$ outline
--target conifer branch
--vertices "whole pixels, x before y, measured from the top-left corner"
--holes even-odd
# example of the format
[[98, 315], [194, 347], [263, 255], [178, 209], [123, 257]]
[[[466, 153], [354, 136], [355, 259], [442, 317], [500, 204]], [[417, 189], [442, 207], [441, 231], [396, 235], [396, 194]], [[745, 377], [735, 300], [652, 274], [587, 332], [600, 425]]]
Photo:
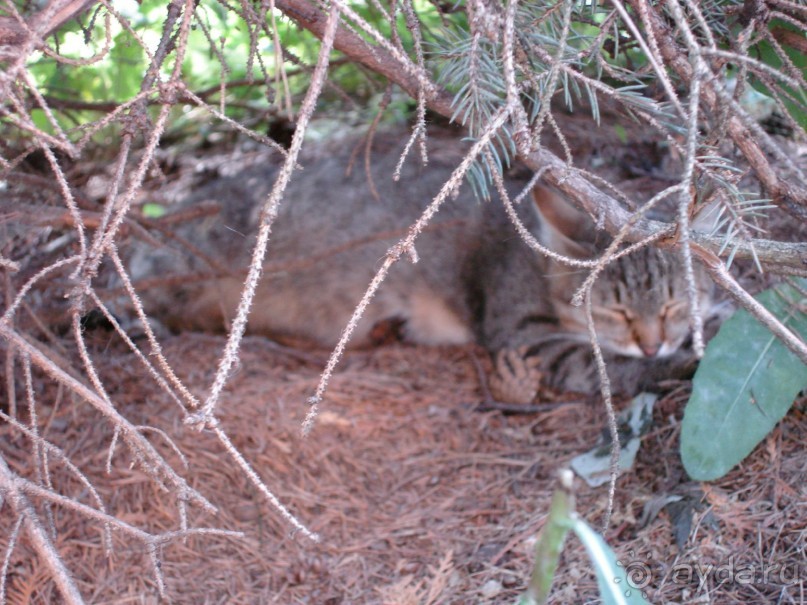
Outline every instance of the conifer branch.
[[[592, 216], [612, 235], [618, 233], [629, 222], [631, 215], [615, 197], [595, 186], [564, 161], [544, 147], [520, 158], [533, 171], [544, 170], [544, 181], [553, 186]], [[426, 76], [412, 77], [410, 68], [404, 69], [394, 57], [384, 49], [371, 44], [343, 27], [338, 28], [333, 45], [351, 59], [382, 75], [402, 88], [413, 97], [417, 97]], [[733, 258], [744, 259], [758, 258], [762, 266], [790, 268], [799, 272], [807, 269], [807, 245], [760, 239], [737, 242]], [[733, 136], [755, 170], [762, 171], [761, 180], [766, 184], [775, 186], [781, 203], [788, 207], [800, 207], [807, 196], [795, 185], [788, 185], [780, 181], [758, 147], [742, 124], [735, 119], [730, 128]], [[679, 76], [691, 82], [693, 69], [658, 22], [654, 11], [649, 11], [648, 20], [658, 41], [659, 52], [666, 65], [670, 65]], [[319, 37], [323, 34], [325, 21], [323, 12], [305, 0], [276, 0], [277, 7], [293, 20]], [[429, 109], [451, 120], [455, 112], [450, 93], [430, 81], [423, 89]], [[674, 224], [657, 221], [641, 220], [632, 225], [625, 235], [626, 242], [637, 242], [659, 233], [667, 233], [672, 238], [675, 228]], [[724, 239], [719, 236], [691, 233], [691, 240], [717, 254], [724, 248]], [[716, 96], [704, 90], [704, 99], [713, 108], [717, 102]], [[647, 7], [634, 7], [637, 12]], [[642, 0], [633, 0], [629, 5]]]

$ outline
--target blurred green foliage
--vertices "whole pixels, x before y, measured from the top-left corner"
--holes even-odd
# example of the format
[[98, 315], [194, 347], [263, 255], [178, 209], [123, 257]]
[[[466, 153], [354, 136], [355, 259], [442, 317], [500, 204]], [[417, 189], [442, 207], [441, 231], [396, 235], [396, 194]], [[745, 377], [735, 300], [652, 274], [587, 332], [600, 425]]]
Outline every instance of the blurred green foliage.
[[[757, 46], [757, 59], [770, 66], [779, 70], [783, 69], [783, 61], [768, 40], [762, 40]], [[807, 79], [807, 55], [788, 45], [781, 45], [783, 51], [798, 71]], [[803, 129], [807, 129], [807, 112], [802, 111], [792, 99], [785, 98], [783, 102], [788, 112]], [[805, 40], [805, 32], [797, 30], [795, 26], [779, 19], [772, 19], [768, 29], [791, 32]], [[782, 87], [788, 95], [795, 99], [799, 99], [801, 103], [807, 102], [807, 91], [793, 88], [783, 84]], [[757, 80], [752, 80], [752, 84], [756, 90], [770, 97], [771, 92], [765, 85]]]
[[[182, 76], [186, 86], [214, 106], [221, 106], [219, 82], [226, 81], [225, 114], [236, 120], [263, 119], [297, 105], [308, 85], [310, 73], [319, 49], [319, 41], [278, 12], [267, 16], [265, 27], [249, 26], [243, 16], [244, 5], [259, 11], [259, 4], [235, 5], [206, 1], [197, 5], [182, 65]], [[113, 106], [129, 100], [139, 93], [150, 61], [149, 53], [157, 48], [168, 13], [166, 0], [115, 0], [110, 4], [132, 30], [123, 27], [119, 19], [111, 16], [106, 32], [106, 9], [99, 4], [49, 38], [50, 44], [59, 54], [72, 59], [85, 59], [98, 55], [100, 60], [84, 65], [70, 65], [40, 53], [31, 56], [28, 67], [37, 85], [45, 93], [62, 128], [76, 128], [98, 119]], [[572, 4], [573, 18], [564, 50], [558, 47], [563, 23], [561, 4], [550, 2], [520, 3], [517, 33], [522, 44], [539, 46], [550, 54], [565, 53], [573, 66], [596, 79], [603, 79], [625, 92], [652, 84], [646, 58], [627, 30], [617, 21], [609, 22], [598, 53], [582, 52], [600, 32], [611, 6], [585, 0]], [[428, 64], [440, 82], [456, 95], [457, 116], [464, 121], [479, 122], [504, 94], [500, 60], [496, 55], [497, 44], [487, 44], [491, 52], [478, 56], [482, 79], [470, 87], [468, 18], [462, 6], [417, 0], [413, 2], [428, 55]], [[365, 118], [373, 114], [387, 84], [383, 78], [347, 61], [334, 50], [329, 84], [323, 91], [319, 110], [366, 112]], [[740, 28], [735, 11], [742, 6], [740, 0], [705, 0], [700, 7], [719, 45], [729, 49]], [[189, 106], [176, 106], [170, 124], [174, 133], [190, 128], [209, 128], [210, 115]], [[348, 4], [387, 39], [394, 37], [389, 19], [372, 3], [354, 0]], [[773, 67], [782, 68], [781, 58], [764, 38], [751, 48], [751, 56]], [[587, 96], [596, 115], [596, 95], [560, 75], [567, 106], [578, 96]], [[394, 28], [410, 56], [414, 56], [412, 35], [407, 29], [405, 16], [399, 12]], [[807, 73], [807, 57], [786, 46], [785, 51], [801, 72]], [[395, 95], [393, 113], [411, 111], [415, 102]], [[797, 122], [807, 126], [807, 117], [793, 102], [784, 105]], [[43, 111], [34, 110], [35, 125], [47, 132], [53, 131]], [[541, 62], [530, 56], [537, 80], [548, 77]], [[767, 27], [795, 31], [791, 25], [774, 18]], [[751, 85], [760, 92], [769, 93], [764, 84], [751, 77]], [[278, 42], [286, 53], [284, 62], [275, 61]], [[111, 37], [109, 52], [103, 53], [107, 34]], [[788, 90], [798, 99], [805, 91]], [[357, 27], [353, 30], [376, 44]], [[535, 99], [531, 111], [538, 112], [539, 104]], [[162, 70], [173, 69], [170, 59]], [[280, 78], [279, 69], [285, 70], [286, 79]]]
[[[285, 108], [289, 94], [295, 107], [307, 87], [309, 76], [319, 51], [319, 41], [310, 33], [299, 28], [279, 12], [267, 18], [267, 28], [253, 32], [237, 11], [217, 2], [197, 5], [182, 65], [182, 78], [189, 89], [219, 108], [221, 81], [227, 82], [225, 114], [239, 121], [252, 114], [276, 113]], [[29, 67], [32, 76], [53, 107], [57, 108], [56, 116], [62, 128], [75, 128], [98, 119], [99, 112], [109, 112], [110, 104], [124, 103], [138, 94], [151, 59], [132, 33], [136, 34], [152, 53], [158, 47], [167, 14], [167, 4], [162, 0], [114, 0], [112, 7], [129, 22], [132, 31], [123, 28], [117, 18], [110, 19], [111, 48], [103, 55], [107, 35], [103, 7], [96, 8], [64, 27], [51, 38], [52, 46], [63, 56], [72, 59], [86, 59], [102, 53], [100, 60], [87, 65], [68, 65], [40, 53], [33, 54]], [[383, 79], [340, 58], [340, 53], [333, 51], [330, 80], [337, 85], [323, 90], [321, 105], [340, 110], [351, 100], [355, 105], [382, 94], [385, 84]], [[391, 38], [391, 27], [385, 16], [365, 2], [353, 2], [354, 9], [387, 38]], [[441, 18], [431, 4], [419, 0], [415, 3], [424, 36], [440, 28]], [[199, 117], [193, 108], [177, 106], [171, 119], [172, 130], [180, 130], [197, 121]], [[412, 39], [400, 14], [397, 20], [398, 34], [407, 50], [411, 50]], [[33, 110], [36, 126], [47, 132], [53, 131], [43, 111]], [[278, 66], [272, 24], [276, 25], [277, 39], [286, 54], [286, 62]], [[286, 81], [280, 78], [279, 69], [286, 69]]]

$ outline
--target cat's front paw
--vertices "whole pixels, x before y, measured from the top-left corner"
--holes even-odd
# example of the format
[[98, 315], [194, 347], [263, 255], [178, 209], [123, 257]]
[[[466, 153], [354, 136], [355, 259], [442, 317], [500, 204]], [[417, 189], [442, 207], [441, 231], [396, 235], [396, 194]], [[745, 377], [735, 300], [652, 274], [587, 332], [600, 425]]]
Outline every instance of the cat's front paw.
[[541, 384], [540, 358], [536, 356], [527, 356], [527, 347], [522, 347], [518, 349], [502, 349], [497, 352], [494, 360], [495, 364], [494, 371], [490, 378], [490, 389], [493, 396], [498, 402], [521, 403], [530, 403], [536, 398]]

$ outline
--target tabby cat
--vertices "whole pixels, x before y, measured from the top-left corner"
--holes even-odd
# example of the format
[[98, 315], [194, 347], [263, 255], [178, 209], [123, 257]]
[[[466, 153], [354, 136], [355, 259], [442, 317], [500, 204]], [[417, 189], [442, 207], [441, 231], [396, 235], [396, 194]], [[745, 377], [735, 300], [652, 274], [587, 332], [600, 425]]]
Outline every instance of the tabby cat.
[[[465, 184], [450, 198], [415, 244], [420, 261], [414, 264], [403, 258], [392, 269], [352, 336], [353, 346], [371, 344], [376, 326], [397, 323], [405, 340], [426, 344], [458, 344], [477, 340], [494, 354], [493, 395], [502, 400], [525, 402], [534, 398], [540, 386], [590, 392], [598, 387], [583, 310], [568, 302], [588, 271], [565, 266], [536, 254], [522, 242], [498, 200], [479, 202]], [[372, 153], [371, 182], [360, 161], [349, 171], [353, 143], [321, 149], [318, 156], [304, 156], [287, 190], [273, 230], [263, 274], [247, 329], [282, 340], [307, 341], [326, 347], [334, 345], [352, 312], [392, 244], [397, 242], [436, 194], [466, 151], [455, 139], [432, 137], [430, 163], [424, 167], [413, 157], [405, 163], [399, 182], [390, 179], [400, 156], [402, 139], [389, 135], [376, 137]], [[218, 215], [184, 225], [179, 233], [207, 254], [207, 260], [167, 246], [157, 251], [139, 246], [130, 262], [135, 279], [177, 273], [190, 275], [218, 270], [218, 278], [198, 281], [189, 278], [179, 287], [146, 290], [144, 296], [147, 311], [174, 329], [222, 329], [235, 312], [256, 233], [259, 210], [274, 181], [277, 167], [260, 165], [217, 180], [195, 192], [183, 205], [214, 201], [222, 208]], [[681, 348], [689, 334], [685, 280], [675, 255], [648, 246], [609, 265], [593, 287], [593, 316], [615, 390], [631, 393], [685, 367], [692, 355]], [[539, 188], [516, 208], [521, 220], [540, 241], [557, 252], [579, 258], [591, 258], [610, 241], [589, 219], [550, 191]], [[701, 310], [709, 310], [711, 290], [706, 276], [696, 269]], [[525, 183], [515, 180], [507, 184], [516, 194]]]

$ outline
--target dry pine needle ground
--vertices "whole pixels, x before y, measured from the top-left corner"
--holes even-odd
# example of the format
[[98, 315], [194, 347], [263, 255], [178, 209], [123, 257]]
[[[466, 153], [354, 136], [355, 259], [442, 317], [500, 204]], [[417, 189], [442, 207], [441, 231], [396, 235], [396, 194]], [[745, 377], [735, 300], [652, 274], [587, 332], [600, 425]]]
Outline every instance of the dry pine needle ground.
[[[394, 345], [349, 354], [334, 380], [316, 428], [307, 439], [299, 435], [306, 399], [316, 384], [321, 366], [275, 348], [262, 338], [249, 338], [222, 406], [222, 427], [285, 504], [323, 538], [319, 546], [295, 534], [233, 467], [216, 439], [182, 425], [180, 410], [161, 393], [140, 381], [135, 359], [100, 333], [93, 342], [106, 381], [127, 418], [165, 431], [188, 459], [187, 481], [220, 508], [217, 517], [190, 510], [190, 525], [245, 531], [245, 539], [201, 536], [168, 545], [160, 555], [171, 603], [512, 603], [529, 576], [535, 534], [542, 528], [556, 471], [593, 443], [604, 424], [604, 411], [595, 403], [570, 403], [540, 414], [513, 415], [475, 410], [482, 397], [474, 357], [487, 364], [484, 353], [466, 348], [433, 349]], [[607, 537], [626, 562], [649, 574], [645, 590], [652, 602], [803, 603], [805, 520], [804, 406], [798, 406], [750, 458], [722, 481], [706, 486], [689, 483], [677, 459], [678, 423], [685, 394], [679, 389], [658, 404], [655, 431], [645, 439], [636, 469], [619, 479], [615, 515]], [[98, 489], [112, 515], [154, 533], [180, 527], [175, 503], [138, 470], [130, 470], [126, 450], [118, 447], [111, 475], [104, 472], [111, 431], [85, 408], [62, 401], [58, 407], [42, 405], [43, 436], [62, 446]], [[90, 603], [155, 603], [159, 600], [143, 545], [115, 533], [113, 556], [105, 556], [99, 525], [52, 506], [58, 549]], [[7, 580], [8, 602], [58, 603], [57, 591], [42, 563], [22, 539], [11, 558]], [[223, 338], [188, 334], [168, 340], [167, 355], [182, 378], [190, 385], [209, 384]], [[596, 584], [581, 546], [572, 539], [564, 552], [552, 603], [580, 603], [596, 598]], [[785, 573], [752, 583], [729, 582], [713, 573], [704, 580], [671, 576], [676, 566], [727, 564], [731, 558], [736, 568], [770, 569], [773, 562], [790, 565]], [[648, 501], [668, 495], [685, 496], [693, 529], [682, 551], [676, 546], [669, 508], [641, 528], [639, 520]], [[23, 439], [3, 426], [2, 451], [16, 472], [30, 476]], [[605, 489], [591, 490], [578, 483], [578, 510], [596, 527], [606, 502]], [[81, 486], [52, 463], [53, 483], [64, 492], [86, 502]], [[177, 469], [182, 462], [155, 432], [150, 440]], [[1, 515], [3, 541], [10, 535], [9, 515]]]

